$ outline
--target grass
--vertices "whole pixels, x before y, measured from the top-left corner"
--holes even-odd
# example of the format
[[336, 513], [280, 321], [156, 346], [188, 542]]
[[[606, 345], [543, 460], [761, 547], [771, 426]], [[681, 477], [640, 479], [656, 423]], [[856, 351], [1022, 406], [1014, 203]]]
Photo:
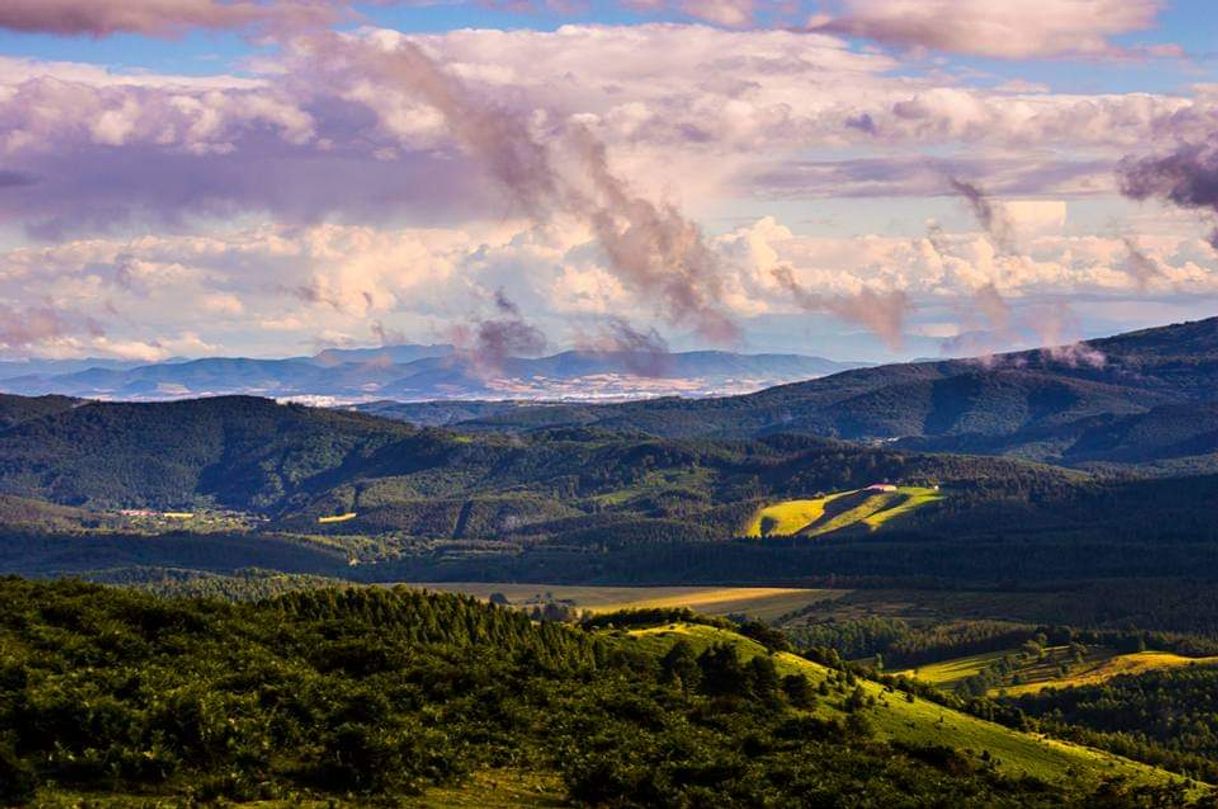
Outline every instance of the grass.
[[1005, 654], [1016, 654], [1018, 650], [999, 651], [952, 659], [893, 673], [945, 688], [949, 688], [979, 673], [985, 668], [1001, 659]]
[[785, 501], [763, 508], [753, 517], [745, 531], [746, 536], [753, 537], [794, 535], [823, 516], [827, 504], [847, 493], [838, 493], [819, 498]]
[[762, 508], [752, 517], [745, 529], [745, 536], [758, 538], [769, 536], [818, 536], [861, 525], [873, 532], [894, 519], [907, 515], [924, 506], [940, 500], [945, 496], [935, 488], [903, 486], [892, 492], [870, 491], [863, 489], [835, 493], [818, 498], [783, 501]]
[[[1146, 651], [1131, 653], [1121, 653], [1105, 647], [1089, 647], [1081, 660], [1076, 660], [1067, 646], [1046, 647], [1043, 657], [1028, 660], [1018, 648], [950, 659], [896, 673], [947, 689], [953, 689], [1007, 655], [1017, 665], [1002, 686], [989, 689], [990, 696], [1017, 696], [1052, 688], [1065, 688], [1098, 684], [1118, 676], [1140, 674], [1161, 669], [1192, 665], [1218, 666], [1218, 656], [1193, 658], [1162, 651]], [[1068, 670], [1063, 676], [1061, 668], [1064, 664]], [[1009, 681], [1017, 677], [1018, 683]]]
[[405, 803], [406, 806], [416, 806], [428, 809], [485, 809], [489, 807], [508, 809], [532, 809], [540, 807], [563, 807], [571, 805], [565, 800], [565, 789], [557, 775], [513, 770], [487, 770], [477, 772], [459, 785], [429, 789], [420, 798]]
[[1010, 696], [1033, 693], [1049, 688], [1068, 688], [1102, 683], [1117, 676], [1136, 675], [1158, 670], [1187, 666], [1218, 666], [1218, 656], [1192, 658], [1165, 651], [1143, 651], [1124, 654], [1113, 654], [1097, 662], [1085, 661], [1077, 670], [1073, 670], [1066, 676], [1051, 676], [1047, 678], [1026, 677], [1027, 682], [1016, 685], [1010, 685], [993, 691]]
[[[999, 769], [1013, 776], [1030, 775], [1049, 782], [1080, 781], [1094, 783], [1105, 777], [1122, 776], [1139, 783], [1161, 783], [1185, 780], [1159, 769], [1087, 747], [1014, 730], [917, 698], [909, 703], [902, 692], [887, 692], [881, 684], [859, 679], [865, 693], [877, 699], [875, 707], [865, 709], [878, 737], [919, 745], [946, 744], [978, 757], [986, 751]], [[729, 631], [699, 625], [675, 624], [629, 632], [632, 641], [660, 652], [679, 639], [687, 640], [698, 650], [716, 643], [732, 643], [743, 660], [767, 652], [760, 644]], [[830, 669], [784, 652], [773, 656], [780, 674], [803, 673], [816, 685], [828, 677]], [[842, 718], [844, 696], [836, 692], [821, 698], [814, 712], [819, 716]]]
[[[512, 770], [482, 770], [454, 785], [428, 788], [418, 797], [397, 800], [388, 805], [429, 809], [484, 809], [491, 806], [504, 809], [542, 809], [570, 806], [564, 799], [565, 790], [557, 774]], [[195, 802], [185, 796], [90, 793], [54, 789], [40, 791], [33, 805], [47, 809], [78, 809], [83, 806], [99, 809], [126, 809], [131, 806], [146, 809], [164, 809], [171, 806], [195, 806]], [[294, 795], [289, 798], [243, 802], [232, 804], [259, 809], [291, 809], [295, 807], [315, 807], [319, 809], [350, 808], [368, 806], [368, 801], [351, 798], [344, 800], [330, 798], [314, 799], [304, 795]]]
[[513, 605], [543, 604], [549, 600], [573, 603], [577, 607], [599, 613], [630, 609], [662, 607], [685, 607], [708, 614], [723, 615], [741, 613], [760, 620], [770, 621], [804, 606], [840, 597], [849, 591], [793, 588], [755, 587], [703, 587], [681, 586], [667, 587], [573, 586], [537, 584], [480, 583], [444, 583], [410, 585], [438, 591], [462, 593], [486, 599], [493, 593], [503, 593]]
[[942, 500], [945, 496], [940, 490], [924, 487], [899, 487], [898, 494], [904, 495], [904, 499], [890, 508], [876, 513], [863, 521], [874, 530], [880, 527], [887, 522], [910, 513], [926, 505]]

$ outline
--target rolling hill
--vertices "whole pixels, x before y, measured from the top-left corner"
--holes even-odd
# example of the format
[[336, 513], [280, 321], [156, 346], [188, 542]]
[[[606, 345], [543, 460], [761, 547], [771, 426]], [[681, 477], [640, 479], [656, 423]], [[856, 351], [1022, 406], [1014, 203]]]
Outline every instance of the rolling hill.
[[[686, 582], [809, 583], [819, 576], [932, 577], [977, 580], [1126, 575], [1149, 576], [1218, 570], [1212, 512], [1218, 475], [1123, 481], [1004, 458], [924, 453], [803, 436], [771, 435], [752, 440], [668, 438], [582, 427], [507, 434], [420, 429], [398, 421], [248, 397], [219, 397], [168, 403], [92, 403], [7, 400], [12, 425], [0, 432], [0, 516], [9, 535], [0, 552], [0, 569], [45, 572], [152, 564], [224, 571], [253, 566], [332, 575], [466, 580], [543, 575], [549, 580], [669, 583], [678, 571]], [[804, 535], [749, 543], [744, 527], [767, 505], [867, 487], [880, 480], [911, 488], [881, 497], [847, 497], [829, 504]], [[151, 510], [147, 520], [122, 517], [120, 510]], [[155, 512], [198, 513], [199, 518], [157, 518]], [[106, 542], [79, 543], [88, 532], [106, 534]], [[930, 505], [934, 485], [950, 495]]]
[[[1049, 781], [1060, 779], [1065, 771], [1092, 782], [1115, 775], [1138, 781], [1160, 781], [1164, 776], [1154, 768], [1082, 746], [1022, 733], [921, 698], [914, 697], [862, 678], [856, 684], [864, 698], [872, 702], [866, 713], [879, 738], [911, 745], [943, 744], [950, 737], [952, 746], [995, 763], [1000, 770], [1013, 775], [1024, 774]], [[683, 640], [699, 652], [717, 645], [731, 645], [743, 660], [769, 656], [769, 651], [759, 643], [726, 629], [706, 625], [675, 623], [635, 630], [630, 635], [655, 654]], [[814, 686], [835, 682], [837, 673], [828, 667], [787, 652], [772, 654], [779, 673], [807, 676]], [[848, 716], [847, 689], [835, 698], [822, 699], [815, 710], [818, 716], [840, 720]]]
[[[1068, 485], [1077, 475], [1005, 460], [894, 452], [817, 439], [776, 437], [752, 442], [680, 440], [588, 429], [554, 430], [525, 436], [471, 435], [414, 427], [399, 421], [249, 397], [225, 397], [162, 403], [75, 403], [68, 400], [28, 400], [6, 399], [14, 424], [0, 432], [0, 493], [72, 505], [173, 509], [205, 504], [278, 516], [299, 512], [313, 518], [357, 512], [356, 524], [381, 510], [397, 508], [461, 509], [475, 496], [489, 503], [517, 501], [557, 509], [562, 516], [613, 511], [660, 517], [707, 509], [770, 494], [782, 495], [871, 484], [878, 477], [914, 481], [967, 483], [983, 479], [1016, 492], [1030, 485]], [[736, 528], [725, 523], [721, 533], [730, 536]]]
[[[0, 802], [16, 805], [155, 806], [206, 802], [269, 807], [392, 805], [441, 806], [785, 806], [862, 793], [882, 806], [1085, 807], [1102, 800], [1144, 800], [1173, 808], [1209, 793], [1209, 785], [1091, 748], [1016, 731], [841, 669], [770, 649], [716, 621], [714, 626], [686, 621], [624, 630], [544, 622], [464, 597], [394, 588], [308, 588], [252, 603], [162, 597], [71, 581], [43, 582], [2, 579], [0, 681]], [[635, 621], [628, 612], [603, 618]]]
[[63, 412], [70, 409], [80, 402], [71, 398], [58, 396], [45, 396], [33, 398], [0, 394], [0, 430], [5, 430], [22, 422]]
[[1193, 458], [1212, 469], [1218, 448], [1218, 317], [1100, 339], [1066, 349], [1026, 351], [980, 359], [926, 362], [852, 370], [806, 382], [780, 386], [749, 395], [696, 401], [668, 400], [600, 406], [523, 408], [474, 418], [462, 424], [462, 429], [525, 430], [568, 424], [639, 430], [668, 437], [704, 435], [742, 437], [779, 433], [799, 433], [861, 441], [881, 441], [912, 449], [1009, 455], [1069, 465], [1132, 464]]

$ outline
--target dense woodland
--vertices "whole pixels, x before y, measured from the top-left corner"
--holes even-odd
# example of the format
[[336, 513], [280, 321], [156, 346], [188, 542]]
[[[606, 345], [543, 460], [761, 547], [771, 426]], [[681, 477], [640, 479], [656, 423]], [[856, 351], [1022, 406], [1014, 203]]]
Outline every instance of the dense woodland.
[[[527, 435], [467, 434], [414, 427], [393, 421], [239, 397], [158, 404], [88, 404], [10, 398], [0, 400], [10, 426], [0, 433], [0, 516], [8, 538], [0, 552], [0, 570], [33, 574], [152, 564], [229, 571], [249, 566], [375, 580], [528, 578], [558, 581], [704, 581], [750, 583], [777, 580], [806, 583], [835, 577], [872, 581], [986, 582], [1003, 586], [1056, 580], [1205, 575], [1218, 571], [1212, 506], [1218, 502], [1218, 475], [1164, 478], [1078, 472], [1008, 459], [900, 451], [806, 436], [775, 435], [753, 440], [671, 439], [585, 428], [551, 429]], [[765, 503], [857, 488], [878, 481], [941, 486], [944, 497], [872, 532], [848, 527], [826, 537], [738, 541], [750, 516]], [[234, 519], [153, 526], [117, 516], [123, 508], [234, 514]], [[352, 513], [350, 520], [322, 524], [321, 517]], [[82, 533], [105, 538], [85, 546], [75, 541]]]
[[1014, 699], [1013, 704], [1026, 715], [1037, 720], [1040, 727], [1058, 735], [1180, 771], [1190, 771], [1207, 780], [1218, 780], [1218, 671], [1204, 666], [1189, 666], [1130, 676], [1118, 677], [1099, 685], [1086, 685], [1065, 689], [1052, 689]]
[[[665, 400], [604, 407], [514, 407], [493, 416], [522, 423], [463, 422], [443, 430], [383, 418], [237, 396], [154, 404], [88, 403], [61, 397], [0, 397], [0, 526], [7, 534], [0, 570], [31, 573], [154, 565], [229, 571], [253, 566], [372, 580], [530, 578], [557, 581], [761, 581], [812, 582], [832, 577], [873, 582], [984, 583], [1008, 588], [1043, 582], [1218, 575], [1218, 524], [1211, 518], [1218, 499], [1218, 426], [1210, 383], [1218, 378], [1218, 318], [1095, 341], [1104, 366], [1074, 365], [1035, 351], [1009, 356], [988, 367], [957, 361], [863, 369], [746, 396], [705, 401]], [[941, 487], [944, 497], [871, 531], [847, 526], [825, 537], [738, 541], [752, 514], [768, 503], [854, 489], [883, 481]], [[115, 517], [129, 510], [233, 514], [232, 520], [157, 525]], [[106, 542], [77, 555], [71, 536], [104, 534]], [[169, 535], [174, 541], [149, 547], [148, 535]], [[833, 412], [855, 425], [823, 422]], [[945, 448], [989, 455], [944, 454]]]
[[15, 804], [60, 790], [163, 796], [184, 802], [224, 799], [407, 798], [437, 784], [458, 783], [475, 771], [506, 769], [554, 772], [571, 800], [588, 805], [640, 806], [831, 805], [854, 806], [1177, 806], [1186, 802], [1181, 790], [1106, 784], [1070, 787], [1031, 778], [1012, 779], [948, 748], [896, 746], [873, 739], [863, 701], [847, 694], [853, 674], [840, 674], [850, 721], [825, 721], [802, 711], [821, 697], [797, 677], [780, 678], [765, 655], [743, 663], [732, 646], [713, 646], [700, 652], [681, 642], [655, 656], [611, 631], [530, 621], [524, 614], [453, 596], [384, 589], [299, 591], [255, 604], [173, 599], [73, 582], [39, 584], [10, 578], [0, 582], [0, 728], [0, 799]]

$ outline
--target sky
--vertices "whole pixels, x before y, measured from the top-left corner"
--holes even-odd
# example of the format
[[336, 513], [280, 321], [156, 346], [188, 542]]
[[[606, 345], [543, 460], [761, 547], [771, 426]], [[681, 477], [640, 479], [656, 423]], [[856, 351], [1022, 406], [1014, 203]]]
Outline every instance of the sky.
[[1206, 0], [778, 0], [483, 0], [343, 2], [336, 0], [7, 0], [0, 5], [0, 359], [104, 357], [148, 362], [182, 356], [297, 356], [328, 348], [412, 342], [459, 344], [490, 358], [580, 348], [712, 349], [810, 354], [857, 362], [978, 355], [1218, 315], [1218, 16]]

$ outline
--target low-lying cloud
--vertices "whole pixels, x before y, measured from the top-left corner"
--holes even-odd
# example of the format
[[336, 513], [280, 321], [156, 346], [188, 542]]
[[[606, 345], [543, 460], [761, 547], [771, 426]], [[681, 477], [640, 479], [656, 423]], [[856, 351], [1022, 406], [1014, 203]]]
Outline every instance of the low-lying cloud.
[[[1160, 198], [1182, 208], [1203, 210], [1218, 214], [1218, 145], [1212, 140], [1203, 144], [1187, 144], [1166, 155], [1143, 157], [1126, 157], [1119, 163], [1118, 172], [1121, 193], [1135, 200]], [[1211, 244], [1218, 250], [1218, 227], [1214, 228], [1209, 238]]]
[[814, 292], [798, 282], [790, 266], [778, 266], [771, 270], [773, 278], [791, 297], [798, 306], [806, 311], [828, 313], [847, 321], [862, 325], [880, 337], [890, 348], [897, 349], [903, 344], [904, 322], [911, 307], [909, 297], [903, 290], [893, 290], [880, 292], [867, 288], [854, 295], [825, 295]]
[[576, 349], [582, 353], [594, 355], [609, 355], [621, 360], [628, 371], [639, 376], [657, 378], [666, 376], [672, 369], [673, 361], [668, 343], [655, 328], [639, 329], [621, 317], [608, 317], [591, 333], [578, 333], [575, 344]]
[[491, 317], [456, 326], [451, 331], [450, 336], [456, 350], [457, 357], [480, 375], [487, 376], [502, 372], [505, 362], [514, 357], [529, 357], [541, 355], [547, 348], [549, 342], [541, 329], [526, 320], [517, 304], [508, 297], [501, 288], [494, 293], [493, 302], [496, 314]]

